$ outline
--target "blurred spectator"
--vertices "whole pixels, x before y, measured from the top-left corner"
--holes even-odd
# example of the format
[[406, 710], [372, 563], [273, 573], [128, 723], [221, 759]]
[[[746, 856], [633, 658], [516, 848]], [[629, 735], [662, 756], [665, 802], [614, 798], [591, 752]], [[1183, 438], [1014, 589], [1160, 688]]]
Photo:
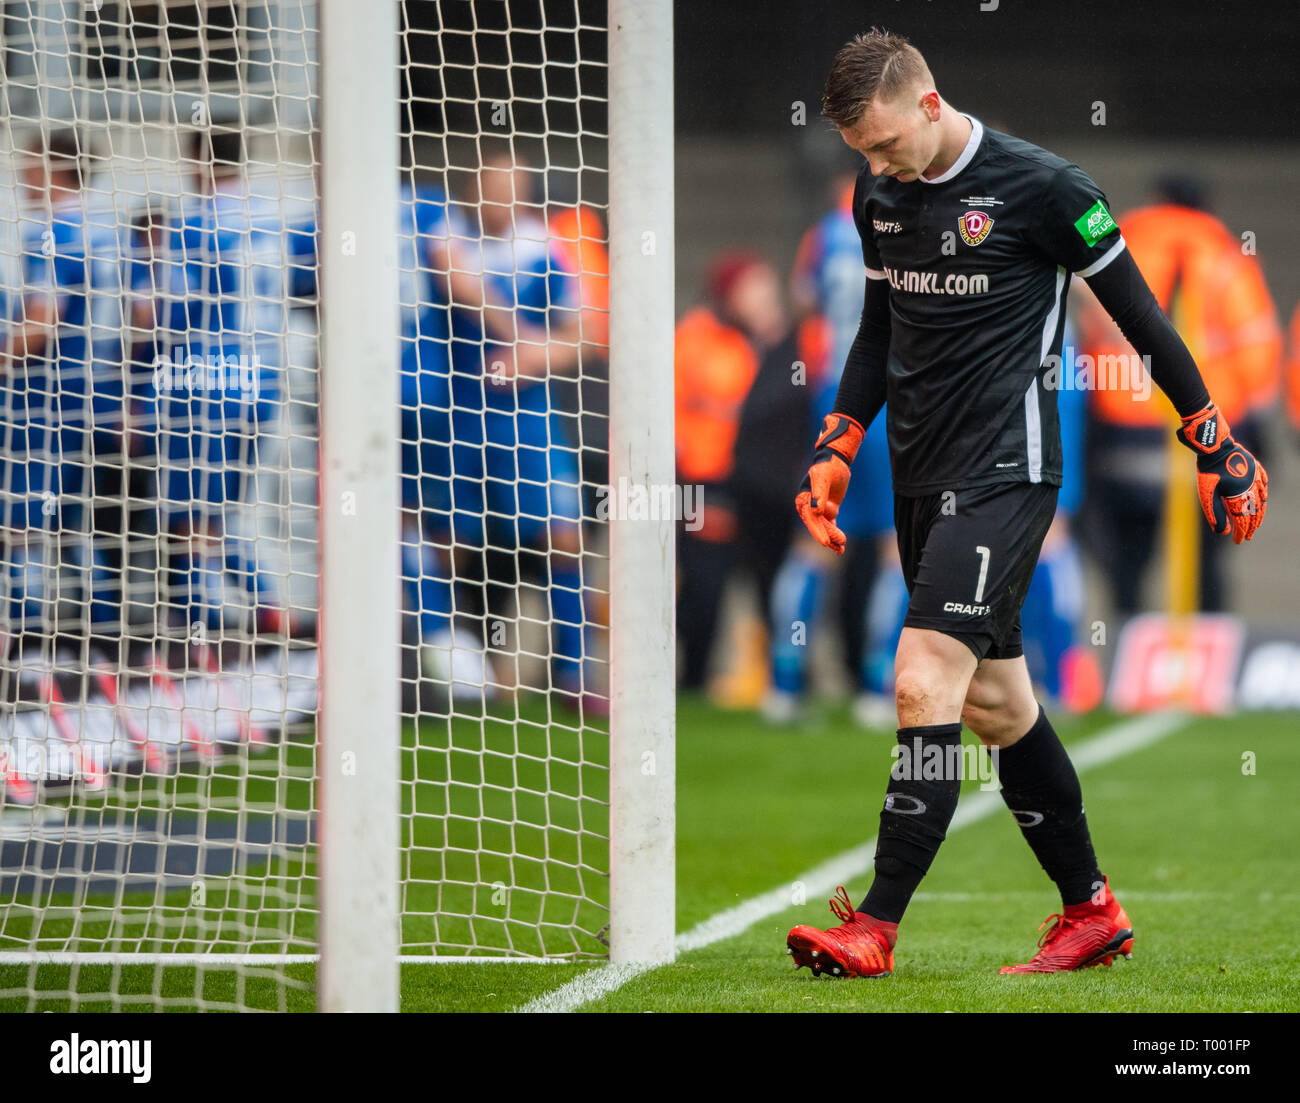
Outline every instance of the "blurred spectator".
[[758, 623], [742, 620], [735, 626], [734, 658], [729, 676], [714, 687], [718, 701], [732, 707], [753, 708], [759, 704], [768, 688], [773, 589], [779, 571], [797, 531], [803, 531], [791, 506], [791, 487], [798, 484], [807, 465], [807, 426], [812, 418], [810, 377], [826, 359], [827, 328], [817, 316], [790, 328], [778, 342], [760, 351], [757, 373], [742, 406], [733, 457], [733, 471], [727, 487], [737, 518], [736, 561], [755, 587]]
[[788, 337], [788, 323], [777, 275], [771, 264], [750, 252], [726, 253], [715, 260], [708, 274], [709, 303], [690, 310], [679, 322], [675, 336], [675, 423], [678, 483], [698, 494], [699, 515], [681, 531], [679, 542], [678, 630], [683, 654], [682, 688], [699, 689], [705, 685], [723, 591], [732, 562], [737, 531], [736, 507], [729, 488], [742, 408], [759, 368], [759, 357]]
[[[849, 538], [845, 559], [832, 561], [801, 528], [777, 578], [772, 611], [772, 687], [764, 703], [765, 716], [776, 723], [793, 719], [806, 686], [811, 627], [818, 621], [820, 600], [834, 570], [841, 570], [834, 621], [843, 639], [842, 657], [850, 684], [856, 689], [855, 714], [866, 726], [893, 725], [893, 705], [884, 695], [893, 667], [873, 660], [890, 642], [885, 638], [869, 644], [873, 595], [888, 606], [891, 616], [876, 615], [873, 635], [892, 634], [893, 615], [903, 589], [893, 534], [893, 500], [891, 484], [883, 475], [890, 470], [884, 410], [868, 425], [857, 468], [876, 472], [875, 477], [851, 479], [837, 522]], [[852, 203], [861, 159], [856, 157], [834, 178], [834, 208], [810, 228], [801, 239], [791, 278], [792, 297], [804, 317], [823, 319], [829, 336], [824, 365], [810, 377], [812, 417], [804, 423], [803, 471], [807, 464], [808, 447], [834, 403], [842, 371], [861, 319], [865, 279], [861, 241], [853, 218]], [[897, 586], [876, 585], [881, 570], [897, 574]], [[798, 488], [798, 477], [787, 490], [791, 503]]]
[[[1262, 416], [1278, 395], [1280, 375], [1280, 335], [1274, 306], [1257, 258], [1243, 251], [1243, 242], [1209, 212], [1203, 186], [1193, 178], [1170, 176], [1156, 182], [1157, 202], [1118, 219], [1124, 237], [1151, 289], [1195, 357], [1207, 385], [1237, 439], [1267, 463], [1261, 428]], [[1165, 507], [1170, 431], [1179, 423], [1170, 403], [1156, 388], [1131, 384], [1108, 387], [1100, 369], [1090, 405], [1088, 509], [1098, 522], [1086, 526], [1089, 543], [1111, 585], [1117, 611], [1125, 616], [1139, 610], [1142, 579], [1156, 544]], [[1226, 543], [1200, 524], [1199, 607], [1204, 611], [1220, 611], [1229, 604], [1221, 558]], [[1078, 319], [1082, 348], [1092, 356], [1133, 355], [1133, 350], [1090, 295], [1084, 294]]]
[[575, 185], [569, 181], [569, 174], [553, 171], [548, 178], [548, 226], [553, 248], [566, 270], [577, 274], [580, 311], [581, 365], [576, 378], [560, 377], [551, 379], [556, 405], [571, 417], [580, 447], [580, 461], [583, 484], [588, 487], [602, 486], [608, 482], [608, 427], [609, 262], [607, 231], [597, 208], [579, 202]]
[[1285, 386], [1285, 407], [1290, 426], [1300, 441], [1300, 306], [1297, 307], [1290, 321]]

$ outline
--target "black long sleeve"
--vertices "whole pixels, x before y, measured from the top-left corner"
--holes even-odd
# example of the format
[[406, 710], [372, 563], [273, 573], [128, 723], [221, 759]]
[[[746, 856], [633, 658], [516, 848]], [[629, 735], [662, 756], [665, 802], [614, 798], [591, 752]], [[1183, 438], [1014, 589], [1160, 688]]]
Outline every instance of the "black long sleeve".
[[866, 429], [886, 402], [886, 365], [891, 333], [891, 319], [888, 280], [867, 277], [864, 295], [864, 306], [858, 332], [846, 359], [833, 411], [854, 418]]
[[1170, 400], [1182, 417], [1190, 417], [1208, 405], [1211, 398], [1191, 353], [1160, 307], [1129, 251], [1126, 247], [1116, 258], [1099, 272], [1084, 279], [1138, 354], [1147, 357], [1152, 380]]

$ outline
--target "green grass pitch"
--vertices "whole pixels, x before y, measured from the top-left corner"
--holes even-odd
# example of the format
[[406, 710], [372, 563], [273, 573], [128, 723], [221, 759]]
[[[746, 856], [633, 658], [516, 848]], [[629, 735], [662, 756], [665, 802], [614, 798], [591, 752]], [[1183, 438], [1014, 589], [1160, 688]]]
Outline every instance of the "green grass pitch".
[[[784, 932], [795, 923], [834, 924], [822, 895], [630, 981], [581, 1011], [1271, 1011], [1300, 1009], [1300, 956], [1292, 922], [1300, 891], [1292, 874], [1300, 814], [1293, 796], [1300, 759], [1296, 714], [1247, 714], [1193, 721], [1157, 742], [1082, 774], [1086, 805], [1100, 861], [1135, 924], [1135, 956], [1110, 968], [1059, 976], [1002, 978], [996, 970], [1033, 952], [1039, 923], [1060, 903], [1008, 815], [1000, 812], [951, 833], [901, 928], [894, 976], [881, 980], [820, 980], [794, 970], [784, 952]], [[597, 949], [602, 882], [588, 871], [606, 827], [596, 798], [601, 737], [549, 728], [540, 712], [521, 723], [459, 722], [440, 743], [431, 727], [406, 731], [408, 786], [408, 868], [418, 883], [403, 934], [409, 946], [463, 942], [468, 933], [483, 947], [534, 944], [553, 951]], [[720, 711], [697, 699], [682, 698], [678, 718], [678, 930], [684, 930], [759, 893], [793, 884], [804, 870], [874, 836], [893, 736], [856, 730], [843, 707], [827, 704], [799, 727], [770, 728], [751, 714]], [[468, 879], [475, 814], [540, 825], [546, 812], [510, 796], [512, 778], [532, 786], [545, 757], [589, 765], [554, 768], [549, 783], [574, 795], [553, 803], [551, 857], [472, 871], [483, 882], [513, 878], [512, 918], [439, 921], [434, 910], [469, 911], [475, 890], [452, 883]], [[601, 963], [593, 960], [570, 964], [406, 965], [402, 971], [402, 1007], [409, 1011], [500, 1011], [520, 1007]], [[116, 984], [122, 1009], [151, 1009], [157, 995], [263, 1007], [309, 1010], [314, 1004], [311, 966], [292, 966], [290, 986], [213, 969], [198, 979], [192, 969], [121, 968]], [[579, 934], [566, 932], [541, 888], [561, 876], [582, 876], [596, 902], [578, 917]], [[307, 790], [258, 779], [254, 759], [223, 781], [172, 785], [162, 796], [174, 801], [207, 783], [269, 799], [258, 786], [279, 784], [279, 799], [298, 805]], [[234, 889], [239, 907], [313, 874], [310, 864], [253, 872]], [[69, 967], [37, 969], [38, 1010], [68, 1008]], [[0, 1010], [25, 1010], [31, 970], [0, 966]], [[1068, 745], [1115, 724], [1112, 715], [1057, 720]], [[80, 966], [74, 987], [84, 993], [104, 992], [113, 968]], [[512, 836], [482, 841], [528, 854], [541, 829], [516, 826]], [[310, 748], [290, 745], [284, 761], [310, 769]], [[198, 921], [183, 899], [175, 903], [177, 923]], [[473, 808], [459, 803], [476, 784], [484, 789]], [[208, 922], [231, 902], [208, 898]], [[855, 901], [866, 888], [869, 873], [848, 886]], [[114, 1004], [81, 999], [78, 1010], [106, 1009]], [[314, 933], [308, 923], [297, 931], [307, 950]], [[82, 917], [81, 934], [101, 937]], [[557, 921], [536, 935], [537, 918]]]

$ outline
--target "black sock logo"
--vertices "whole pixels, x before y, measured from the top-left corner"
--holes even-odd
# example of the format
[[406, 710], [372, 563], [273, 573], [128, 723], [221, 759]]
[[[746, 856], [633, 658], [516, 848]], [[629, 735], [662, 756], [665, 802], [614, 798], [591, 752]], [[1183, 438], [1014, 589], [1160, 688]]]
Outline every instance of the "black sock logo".
[[900, 814], [911, 815], [924, 814], [927, 810], [927, 805], [917, 797], [906, 794], [892, 792], [887, 794], [884, 803], [884, 810]]

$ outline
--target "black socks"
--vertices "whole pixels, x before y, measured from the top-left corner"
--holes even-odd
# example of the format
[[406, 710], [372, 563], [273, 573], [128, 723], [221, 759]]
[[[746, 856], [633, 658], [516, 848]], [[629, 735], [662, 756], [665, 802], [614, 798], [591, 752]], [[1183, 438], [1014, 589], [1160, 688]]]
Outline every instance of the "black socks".
[[961, 723], [898, 729], [899, 754], [894, 763], [881, 816], [874, 867], [876, 876], [859, 910], [887, 923], [897, 923], [942, 843], [957, 804], [962, 775]]
[[1000, 749], [995, 757], [1004, 800], [1045, 872], [1058, 885], [1065, 907], [1084, 903], [1105, 884], [1100, 873], [1088, 830], [1077, 772], [1041, 706], [1038, 719], [1029, 732], [1013, 745]]

